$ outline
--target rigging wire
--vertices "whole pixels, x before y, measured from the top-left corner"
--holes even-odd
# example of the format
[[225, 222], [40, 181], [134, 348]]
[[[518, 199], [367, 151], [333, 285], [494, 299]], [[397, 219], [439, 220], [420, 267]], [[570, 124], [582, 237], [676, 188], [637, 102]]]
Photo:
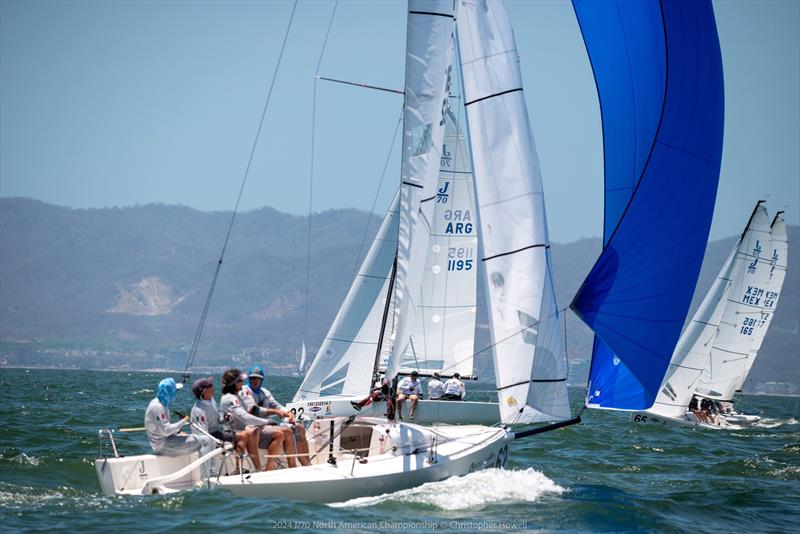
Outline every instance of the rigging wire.
[[308, 334], [309, 317], [310, 279], [310, 267], [312, 224], [313, 192], [315, 155], [316, 119], [317, 85], [319, 71], [322, 63], [338, 5], [338, 0], [336, 0], [333, 7], [315, 70], [313, 86], [311, 128], [310, 155], [309, 192], [307, 223], [306, 272], [305, 311], [303, 340], [307, 342]]
[[380, 179], [376, 189], [370, 210], [367, 222], [365, 226], [358, 252], [356, 255], [351, 279], [354, 279], [357, 273], [363, 250], [366, 243], [368, 233], [377, 202], [391, 158], [396, 141], [398, 132], [403, 119], [403, 112], [404, 108], [401, 108], [401, 113], [395, 126], [389, 149], [387, 153]]
[[248, 178], [255, 152], [260, 136], [266, 114], [277, 78], [297, 6], [298, 0], [295, 0], [293, 5], [269, 88], [267, 94], [249, 156], [233, 212], [228, 225], [226, 234], [207, 297], [205, 301], [200, 321], [197, 328], [183, 374], [183, 384], [187, 382], [190, 376], [189, 370], [192, 366], [207, 318], [216, 285], [232, 230], [238, 211], [245, 186]]

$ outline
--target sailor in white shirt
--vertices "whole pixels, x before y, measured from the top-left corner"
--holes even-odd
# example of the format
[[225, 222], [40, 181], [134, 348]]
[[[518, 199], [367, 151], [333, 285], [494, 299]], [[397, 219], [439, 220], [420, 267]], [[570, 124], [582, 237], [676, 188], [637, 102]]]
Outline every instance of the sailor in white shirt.
[[428, 394], [429, 400], [437, 400], [441, 399], [444, 394], [444, 385], [441, 381], [439, 372], [434, 372], [433, 377], [429, 380], [428, 385]]
[[462, 400], [465, 395], [465, 388], [463, 383], [460, 379], [460, 373], [454, 373], [452, 378], [446, 381], [444, 385], [444, 394], [442, 398], [444, 400]]
[[402, 413], [403, 404], [407, 398], [411, 403], [409, 416], [413, 421], [414, 413], [418, 400], [422, 397], [421, 390], [422, 386], [419, 380], [419, 373], [414, 369], [409, 377], [405, 377], [398, 383], [397, 398], [397, 413], [400, 420], [403, 420]]

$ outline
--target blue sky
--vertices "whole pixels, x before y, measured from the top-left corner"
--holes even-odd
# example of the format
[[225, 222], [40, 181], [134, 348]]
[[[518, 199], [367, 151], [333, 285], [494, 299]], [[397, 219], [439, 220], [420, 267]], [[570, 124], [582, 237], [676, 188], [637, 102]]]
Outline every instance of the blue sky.
[[[233, 207], [292, 5], [290, 1], [248, 2], [100, 2], [22, 2], [0, 1], [0, 196], [25, 196], [72, 207], [123, 206], [153, 202], [186, 205], [204, 210], [227, 210]], [[723, 166], [711, 238], [739, 234], [757, 198], [768, 198], [771, 212], [787, 206], [790, 225], [800, 220], [800, 2], [728, 0], [714, 3], [723, 55], [726, 87], [726, 126]], [[602, 233], [602, 153], [599, 111], [592, 75], [571, 5], [561, 0], [509, 1], [505, 3], [514, 23], [531, 122], [542, 166], [551, 238], [562, 242]], [[300, 1], [242, 205], [245, 210], [267, 205], [299, 215], [308, 212], [313, 76], [333, 2]], [[403, 102], [398, 95], [318, 82], [313, 210], [371, 206]], [[405, 2], [341, 1], [319, 74], [402, 89], [405, 39]], [[398, 182], [399, 162], [396, 145], [375, 210], [383, 213]]]

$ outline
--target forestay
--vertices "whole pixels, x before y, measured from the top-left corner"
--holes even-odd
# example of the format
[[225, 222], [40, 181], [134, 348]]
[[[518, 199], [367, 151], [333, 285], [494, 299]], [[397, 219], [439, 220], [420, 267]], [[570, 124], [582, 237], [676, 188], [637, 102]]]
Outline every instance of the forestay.
[[409, 0], [405, 80], [405, 93], [401, 174], [399, 227], [396, 278], [394, 292], [394, 319], [395, 331], [391, 355], [387, 364], [386, 377], [391, 380], [397, 373], [403, 355], [407, 350], [415, 318], [426, 259], [426, 249], [431, 225], [444, 129], [444, 112], [447, 102], [453, 51], [456, 4], [455, 0]]
[[737, 248], [730, 288], [726, 295], [726, 301], [717, 332], [697, 390], [702, 395], [721, 400], [731, 400], [746, 372], [748, 359], [755, 340], [755, 326], [762, 318], [762, 313], [770, 313], [773, 308], [765, 306], [768, 291], [766, 287], [771, 269], [769, 254], [772, 248], [768, 215], [763, 203], [759, 203], [753, 213], [746, 232], [742, 237]]
[[509, 19], [501, 2], [464, 2], [458, 17], [459, 50], [481, 228], [482, 259], [486, 272], [495, 369], [501, 419], [507, 423], [524, 423], [565, 419], [570, 416], [566, 384], [567, 366], [551, 272], [549, 244], [540, 171], [524, 99], [516, 47]]
[[703, 258], [714, 207], [721, 160], [724, 110], [721, 57], [711, 2], [651, 1], [638, 2], [573, 0], [574, 5], [595, 76], [601, 105], [606, 167], [606, 221], [604, 249], [570, 306], [598, 337], [593, 354], [587, 400], [590, 407], [636, 410], [649, 408], [655, 400], [687, 314]]

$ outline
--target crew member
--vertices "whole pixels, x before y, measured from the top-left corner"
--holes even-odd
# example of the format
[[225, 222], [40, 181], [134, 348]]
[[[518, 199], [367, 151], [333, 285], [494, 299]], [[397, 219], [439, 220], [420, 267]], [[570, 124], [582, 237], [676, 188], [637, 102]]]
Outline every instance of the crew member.
[[245, 409], [251, 414], [263, 418], [274, 416], [281, 418], [280, 426], [288, 428], [292, 431], [295, 448], [300, 454], [299, 458], [302, 465], [309, 465], [309, 449], [304, 426], [295, 420], [295, 415], [278, 402], [268, 389], [262, 387], [264, 376], [263, 370], [255, 365], [248, 373], [248, 381], [240, 392], [240, 398]]
[[169, 406], [177, 395], [177, 384], [173, 378], [165, 378], [158, 384], [156, 397], [149, 404], [145, 413], [144, 422], [148, 440], [155, 454], [169, 456], [177, 456], [198, 451], [202, 448], [200, 441], [194, 436], [180, 432], [181, 428], [189, 422], [189, 416], [184, 417], [176, 423], [171, 423], [169, 412]]

